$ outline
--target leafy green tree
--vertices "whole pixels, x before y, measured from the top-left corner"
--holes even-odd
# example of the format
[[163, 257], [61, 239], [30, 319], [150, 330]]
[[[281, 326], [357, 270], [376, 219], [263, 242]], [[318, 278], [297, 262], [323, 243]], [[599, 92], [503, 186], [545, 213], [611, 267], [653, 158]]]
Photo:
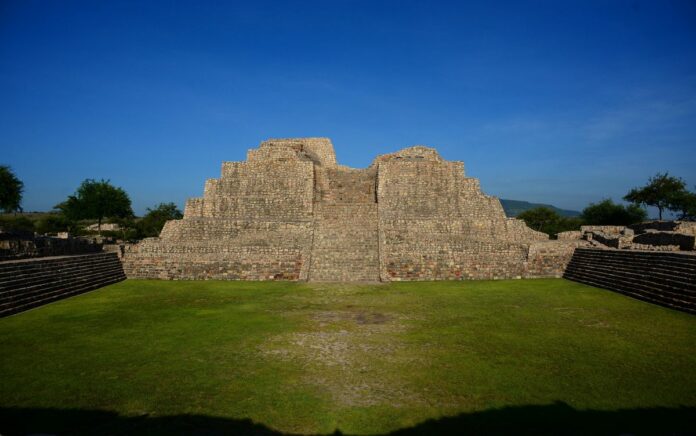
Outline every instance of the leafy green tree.
[[183, 218], [183, 214], [174, 203], [170, 202], [171, 203], [160, 203], [153, 209], [148, 208], [145, 216], [137, 223], [138, 233], [139, 237], [155, 237], [159, 235], [166, 221], [179, 219]]
[[696, 220], [696, 193], [690, 192], [685, 189], [684, 190], [677, 192], [670, 196], [668, 203], [668, 208], [680, 214], [678, 219], [683, 220]]
[[555, 235], [560, 232], [579, 229], [582, 223], [580, 219], [571, 217], [563, 217], [553, 210], [546, 207], [538, 207], [526, 211], [518, 215], [517, 218], [524, 220], [527, 225], [532, 229], [546, 233], [553, 237]]
[[589, 225], [628, 225], [644, 221], [647, 217], [646, 211], [636, 204], [626, 206], [613, 203], [612, 199], [606, 199], [598, 203], [592, 203], [583, 210], [581, 216], [583, 221]]
[[23, 190], [24, 184], [13, 172], [9, 166], [0, 166], [0, 209], [7, 213], [21, 211], [21, 203], [23, 195]]
[[680, 178], [671, 176], [667, 172], [663, 173], [659, 173], [649, 179], [648, 184], [641, 188], [633, 188], [623, 199], [638, 205], [643, 204], [649, 206], [653, 206], [657, 208], [659, 212], [659, 219], [662, 220], [664, 210], [669, 208], [670, 200], [675, 194], [685, 190], [686, 183]]
[[55, 207], [62, 212], [69, 221], [76, 221], [84, 219], [96, 219], [98, 222], [98, 230], [101, 234], [101, 224], [104, 218], [123, 218], [133, 215], [130, 198], [122, 188], [112, 186], [108, 180], [97, 181], [92, 179], [86, 179], [81, 184], [74, 195], [69, 196], [67, 200]]

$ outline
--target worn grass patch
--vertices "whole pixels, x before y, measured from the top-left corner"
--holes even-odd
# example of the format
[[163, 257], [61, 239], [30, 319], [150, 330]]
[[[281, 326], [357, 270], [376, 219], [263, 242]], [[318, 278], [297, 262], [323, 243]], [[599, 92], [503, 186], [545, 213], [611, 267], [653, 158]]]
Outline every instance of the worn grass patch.
[[[696, 406], [696, 317], [568, 281], [551, 280], [403, 283], [372, 285], [273, 283], [128, 281], [0, 320], [0, 432], [109, 433], [113, 434], [191, 432], [207, 428], [226, 433], [274, 434], [280, 432], [305, 434], [341, 432], [355, 434], [385, 433], [402, 429], [417, 433], [527, 429], [534, 433], [568, 431], [607, 429], [638, 431], [661, 429], [689, 422]], [[648, 417], [655, 427], [644, 426]]]

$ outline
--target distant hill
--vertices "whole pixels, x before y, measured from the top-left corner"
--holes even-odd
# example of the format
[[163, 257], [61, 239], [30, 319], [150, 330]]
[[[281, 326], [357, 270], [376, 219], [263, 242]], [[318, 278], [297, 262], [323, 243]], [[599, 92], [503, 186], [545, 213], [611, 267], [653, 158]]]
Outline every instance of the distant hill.
[[510, 217], [514, 217], [527, 210], [539, 207], [546, 207], [551, 209], [558, 213], [559, 215], [569, 217], [575, 217], [581, 214], [579, 211], [561, 209], [551, 205], [545, 204], [532, 203], [524, 201], [504, 199], [500, 199], [502, 205], [507, 216]]

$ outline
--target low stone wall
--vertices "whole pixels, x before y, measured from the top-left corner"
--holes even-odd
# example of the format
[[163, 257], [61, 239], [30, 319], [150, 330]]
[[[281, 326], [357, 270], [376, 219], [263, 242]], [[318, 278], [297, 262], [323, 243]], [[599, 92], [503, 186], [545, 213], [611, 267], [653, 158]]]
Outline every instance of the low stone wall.
[[675, 246], [677, 249], [685, 251], [693, 251], [695, 248], [696, 236], [687, 234], [668, 231], [650, 231], [633, 236], [633, 243], [638, 244], [654, 246]]
[[588, 240], [596, 241], [608, 247], [621, 249], [630, 247], [632, 243], [633, 239], [633, 234], [611, 233], [605, 233], [598, 231], [594, 231], [586, 234], [585, 235]]
[[696, 222], [684, 221], [650, 221], [628, 226], [637, 234], [645, 233], [651, 230], [658, 231], [674, 232], [686, 234], [696, 235]]
[[576, 237], [578, 233], [580, 238], [589, 241], [599, 248], [610, 248], [653, 251], [696, 251], [696, 223], [676, 221], [652, 221], [628, 226], [582, 226], [580, 232], [565, 232], [558, 234], [559, 239], [570, 239]]
[[100, 252], [102, 249], [102, 245], [91, 240], [80, 238], [61, 238], [41, 236], [35, 236], [30, 233], [0, 232], [0, 261], [18, 259], [55, 256], [83, 254]]
[[582, 239], [583, 235], [583, 231], [564, 231], [566, 232], [561, 232], [557, 234], [557, 239], [560, 240], [578, 240]]
[[580, 231], [584, 234], [596, 232], [604, 234], [625, 234], [627, 228], [626, 226], [604, 225], [586, 225], [582, 226]]

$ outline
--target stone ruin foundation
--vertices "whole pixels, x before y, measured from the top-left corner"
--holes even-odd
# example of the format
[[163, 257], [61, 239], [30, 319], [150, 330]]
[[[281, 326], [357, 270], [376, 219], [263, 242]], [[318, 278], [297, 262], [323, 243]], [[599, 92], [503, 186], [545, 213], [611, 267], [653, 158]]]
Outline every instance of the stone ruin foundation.
[[696, 222], [680, 221], [649, 221], [627, 226], [604, 225], [582, 226], [580, 231], [571, 231], [559, 233], [558, 238], [562, 240], [586, 240], [590, 246], [601, 249], [610, 248], [632, 250], [657, 251], [675, 251], [694, 252], [696, 248]]
[[129, 278], [261, 280], [370, 281], [484, 279], [560, 277], [575, 248], [588, 242], [574, 239], [549, 241], [547, 235], [528, 228], [523, 221], [506, 217], [499, 200], [481, 193], [478, 179], [465, 176], [463, 162], [445, 161], [433, 148], [417, 146], [380, 156], [366, 169], [356, 169], [337, 164], [332, 142], [325, 138], [297, 138], [293, 139], [272, 139], [249, 151], [245, 162], [223, 162], [221, 178], [206, 180], [203, 198], [188, 199], [183, 219], [167, 222], [158, 238], [149, 238], [127, 248], [122, 260]]

